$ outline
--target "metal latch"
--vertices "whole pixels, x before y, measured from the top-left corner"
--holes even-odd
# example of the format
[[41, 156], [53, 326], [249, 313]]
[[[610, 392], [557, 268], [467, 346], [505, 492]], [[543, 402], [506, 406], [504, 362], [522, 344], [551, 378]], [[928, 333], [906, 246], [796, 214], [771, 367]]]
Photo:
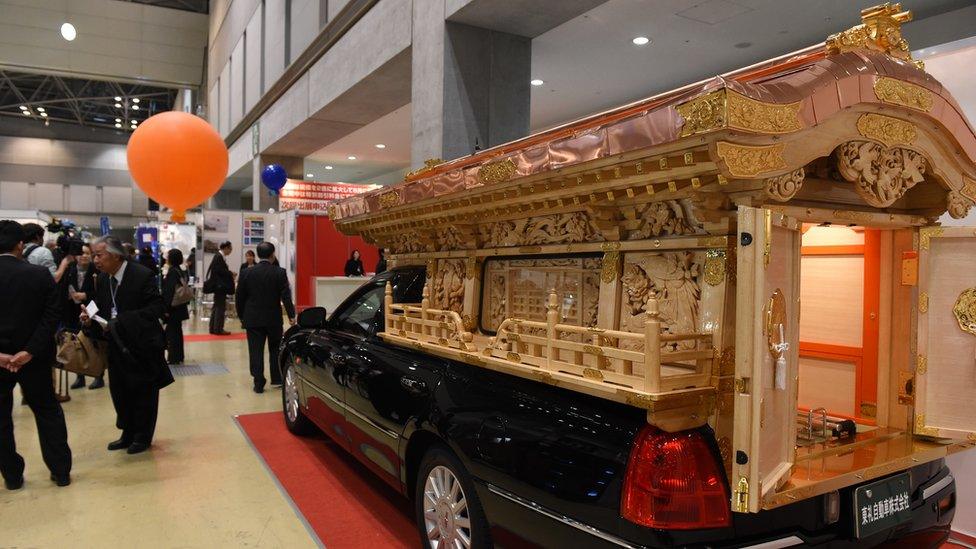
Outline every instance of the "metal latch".
[[744, 513], [748, 511], [748, 506], [749, 484], [747, 479], [745, 476], [741, 476], [739, 480], [733, 496], [733, 508], [735, 512]]
[[734, 392], [741, 394], [750, 394], [751, 390], [751, 378], [747, 377], [741, 378], [735, 378], [734, 383]]

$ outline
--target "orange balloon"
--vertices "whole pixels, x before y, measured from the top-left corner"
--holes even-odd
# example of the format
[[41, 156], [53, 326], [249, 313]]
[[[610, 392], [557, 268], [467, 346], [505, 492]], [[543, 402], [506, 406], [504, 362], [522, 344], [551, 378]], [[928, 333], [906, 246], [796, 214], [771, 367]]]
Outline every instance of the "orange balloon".
[[226, 178], [228, 169], [228, 152], [223, 140], [214, 128], [201, 118], [185, 112], [169, 111], [152, 116], [143, 122], [131, 136], [127, 148], [128, 168], [137, 185], [153, 200], [173, 210], [173, 221], [185, 220], [185, 211], [202, 203], [218, 191]]

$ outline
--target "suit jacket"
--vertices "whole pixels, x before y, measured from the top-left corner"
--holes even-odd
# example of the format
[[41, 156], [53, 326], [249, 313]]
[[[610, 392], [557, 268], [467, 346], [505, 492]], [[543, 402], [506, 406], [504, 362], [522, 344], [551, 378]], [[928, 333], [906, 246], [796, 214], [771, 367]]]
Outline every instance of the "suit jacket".
[[290, 288], [286, 272], [283, 268], [275, 266], [264, 260], [244, 271], [240, 276], [235, 300], [238, 316], [245, 328], [283, 326], [281, 310], [283, 304], [289, 318], [295, 318], [295, 309], [291, 299]]
[[188, 308], [188, 304], [183, 304], [175, 307], [171, 306], [176, 289], [186, 281], [186, 276], [180, 267], [176, 266], [171, 266], [163, 280], [162, 285], [162, 298], [165, 309], [166, 317], [167, 322], [187, 320], [189, 317]]
[[35, 364], [49, 366], [55, 354], [55, 343], [54, 336], [60, 319], [61, 301], [55, 283], [48, 270], [12, 256], [0, 256], [0, 352], [12, 355], [26, 349], [34, 358], [25, 367]]
[[[109, 334], [105, 334], [96, 322], [91, 322], [92, 330], [113, 342], [109, 347], [109, 367], [121, 367], [128, 373], [135, 373], [140, 379], [153, 378], [157, 387], [162, 387], [174, 381], [164, 358], [165, 338], [159, 321], [164, 314], [164, 304], [155, 284], [155, 273], [131, 259], [126, 265], [121, 284], [117, 288], [114, 301], [118, 314], [117, 323], [124, 326], [115, 332], [122, 336], [121, 341], [125, 347], [139, 352], [138, 372], [131, 371], [133, 364], [122, 355], [120, 347]], [[110, 321], [113, 302], [111, 284], [114, 277], [105, 272], [97, 276], [95, 299], [101, 317]]]
[[214, 278], [219, 281], [218, 286], [218, 290], [213, 293], [225, 295], [234, 293], [234, 280], [231, 272], [222, 253], [218, 252], [212, 260], [207, 272], [207, 279]]
[[[87, 304], [95, 295], [95, 289], [96, 269], [93, 263], [89, 265], [80, 285], [77, 280], [78, 270], [77, 263], [72, 263], [65, 272], [58, 284], [58, 291], [62, 297], [62, 320], [66, 328], [76, 331], [80, 328], [79, 322], [80, 306]], [[77, 292], [86, 293], [87, 299], [81, 303], [75, 303], [68, 294], [69, 285], [74, 287]]]

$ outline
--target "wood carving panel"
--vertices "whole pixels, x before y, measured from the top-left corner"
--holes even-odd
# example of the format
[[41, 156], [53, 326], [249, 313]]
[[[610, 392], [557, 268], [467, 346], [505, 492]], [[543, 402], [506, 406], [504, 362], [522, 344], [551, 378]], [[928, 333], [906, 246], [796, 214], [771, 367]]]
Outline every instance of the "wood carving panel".
[[850, 141], [837, 148], [838, 171], [844, 179], [855, 184], [855, 190], [870, 206], [882, 208], [890, 206], [918, 183], [924, 180], [926, 161], [922, 155], [912, 150], [903, 148], [889, 148], [877, 143], [862, 141]]
[[445, 259], [438, 261], [431, 284], [431, 306], [434, 308], [454, 311], [461, 314], [463, 310], [465, 263], [464, 259]]
[[657, 237], [696, 234], [702, 234], [704, 231], [701, 223], [696, 220], [692, 214], [690, 205], [687, 201], [665, 200], [667, 201], [653, 202], [640, 206], [638, 217], [640, 224], [638, 228], [630, 232], [627, 239], [632, 240], [645, 239]]
[[[690, 251], [652, 253], [625, 253], [623, 283], [624, 289], [620, 323], [621, 329], [633, 332], [642, 332], [646, 317], [644, 310], [649, 294], [653, 294], [659, 303], [663, 331], [667, 333], [690, 333], [696, 331], [699, 315], [701, 288], [700, 276], [702, 272], [703, 254]], [[665, 343], [661, 349], [672, 350], [693, 348], [695, 342], [684, 341], [677, 343]]]
[[426, 251], [426, 245], [415, 231], [405, 231], [386, 236], [385, 246], [392, 254], [411, 253]]
[[489, 223], [479, 227], [482, 245], [487, 248], [601, 241], [602, 237], [597, 230], [587, 212], [578, 212], [532, 217], [524, 219]]

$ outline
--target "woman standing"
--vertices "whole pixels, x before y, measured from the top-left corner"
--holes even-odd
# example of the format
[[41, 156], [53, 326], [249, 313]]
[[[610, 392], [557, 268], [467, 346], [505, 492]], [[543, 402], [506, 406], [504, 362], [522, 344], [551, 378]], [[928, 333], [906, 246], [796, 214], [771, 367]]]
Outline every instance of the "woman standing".
[[165, 309], [164, 317], [167, 354], [167, 362], [171, 365], [184, 363], [184, 347], [182, 325], [182, 321], [189, 319], [188, 305], [184, 303], [176, 306], [172, 305], [174, 295], [177, 289], [189, 281], [181, 266], [183, 262], [182, 252], [176, 248], [172, 248], [167, 254], [167, 262], [170, 267], [163, 281], [162, 288], [162, 296]]
[[252, 250], [247, 250], [245, 253], [245, 262], [241, 264], [238, 274], [239, 277], [247, 268], [252, 267], [256, 265], [255, 252]]
[[[85, 306], [94, 296], [96, 269], [92, 262], [92, 253], [89, 244], [84, 244], [82, 248], [82, 254], [76, 257], [76, 262], [71, 265], [66, 273], [66, 278], [68, 282], [68, 302], [64, 308], [64, 318], [63, 322], [66, 329], [76, 332], [82, 328], [78, 317], [79, 307]], [[69, 388], [78, 389], [85, 387], [86, 379], [85, 375], [77, 375], [76, 380]], [[97, 377], [92, 382], [88, 389], [98, 389], [105, 386], [103, 377]]]
[[359, 250], [353, 250], [350, 259], [346, 262], [344, 271], [346, 277], [364, 276], [365, 273], [361, 259]]

